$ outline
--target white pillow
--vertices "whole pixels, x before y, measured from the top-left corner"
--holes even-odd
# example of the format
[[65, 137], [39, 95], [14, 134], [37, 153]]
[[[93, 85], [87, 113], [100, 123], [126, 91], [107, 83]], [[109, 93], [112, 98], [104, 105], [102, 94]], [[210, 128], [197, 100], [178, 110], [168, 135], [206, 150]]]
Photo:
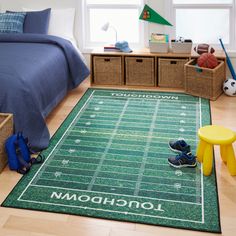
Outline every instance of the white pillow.
[[[74, 27], [75, 9], [73, 8], [69, 8], [67, 9], [51, 9], [50, 19], [49, 24], [48, 34], [51, 35], [58, 36], [64, 38], [68, 40], [74, 40]], [[24, 12], [25, 11], [38, 11], [36, 10], [28, 9], [26, 8], [22, 8]]]

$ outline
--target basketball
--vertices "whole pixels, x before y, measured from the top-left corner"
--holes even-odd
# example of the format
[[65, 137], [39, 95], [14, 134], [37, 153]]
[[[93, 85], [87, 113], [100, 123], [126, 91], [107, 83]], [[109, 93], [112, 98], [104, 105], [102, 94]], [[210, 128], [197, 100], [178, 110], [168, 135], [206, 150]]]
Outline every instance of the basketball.
[[204, 53], [212, 53], [212, 55], [215, 51], [213, 47], [212, 47], [208, 44], [201, 44], [197, 45], [195, 48], [194, 46], [194, 51], [198, 53], [200, 55]]
[[213, 69], [218, 65], [218, 61], [216, 57], [213, 54], [209, 53], [204, 53], [198, 58], [197, 63], [199, 67], [202, 67], [212, 69]]

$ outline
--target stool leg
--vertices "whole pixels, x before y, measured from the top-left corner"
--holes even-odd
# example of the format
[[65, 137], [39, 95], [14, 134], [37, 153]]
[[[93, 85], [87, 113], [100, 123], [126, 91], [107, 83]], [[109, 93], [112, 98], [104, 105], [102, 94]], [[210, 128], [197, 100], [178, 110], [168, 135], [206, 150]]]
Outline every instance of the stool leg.
[[226, 147], [225, 145], [220, 145], [220, 151], [222, 160], [225, 164], [227, 162], [227, 158]]
[[236, 162], [234, 152], [232, 145], [227, 145], [226, 147], [227, 163], [227, 167], [229, 171], [232, 176], [236, 175]]
[[197, 149], [197, 158], [199, 162], [202, 162], [203, 156], [205, 149], [206, 145], [206, 141], [205, 143], [204, 141], [200, 139]]
[[207, 143], [205, 147], [205, 150], [203, 156], [203, 173], [206, 177], [207, 176], [211, 175], [213, 162], [213, 147], [212, 145]]

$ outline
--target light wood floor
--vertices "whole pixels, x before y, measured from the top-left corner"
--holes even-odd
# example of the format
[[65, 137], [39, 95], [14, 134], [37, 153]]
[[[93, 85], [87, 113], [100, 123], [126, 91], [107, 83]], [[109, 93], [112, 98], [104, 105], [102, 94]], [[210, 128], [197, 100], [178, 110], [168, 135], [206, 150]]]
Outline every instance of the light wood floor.
[[[141, 236], [168, 236], [179, 235], [183, 236], [192, 235], [208, 235], [208, 233], [204, 233], [186, 230], [173, 229], [164, 227], [153, 226], [131, 223], [127, 223], [69, 215], [40, 212], [35, 211], [5, 208], [0, 207], [0, 236], [63, 236]], [[236, 235], [236, 177], [231, 177], [227, 171], [226, 167], [221, 161], [219, 155], [219, 149], [215, 148], [216, 154], [217, 177], [219, 193], [221, 220], [223, 235], [231, 236]], [[211, 103], [213, 124], [220, 124], [230, 128], [236, 131], [236, 97], [228, 97], [223, 95], [216, 101]], [[78, 88], [70, 93], [50, 115], [47, 119], [47, 123], [49, 127], [51, 134], [53, 134], [83, 94], [89, 85], [88, 80]], [[2, 202], [21, 177], [19, 174], [9, 171], [7, 167], [0, 175], [0, 202]]]

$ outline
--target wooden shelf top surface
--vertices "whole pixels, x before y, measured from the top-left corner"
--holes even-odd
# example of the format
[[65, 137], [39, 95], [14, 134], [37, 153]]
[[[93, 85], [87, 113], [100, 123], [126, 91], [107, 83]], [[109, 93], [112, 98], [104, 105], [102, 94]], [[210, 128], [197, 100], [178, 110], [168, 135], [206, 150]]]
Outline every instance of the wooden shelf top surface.
[[[194, 58], [195, 57], [199, 57], [199, 56], [193, 49], [191, 53], [192, 54], [180, 53], [174, 53], [170, 52], [166, 53], [151, 53], [149, 49], [150, 48], [145, 48], [137, 50], [134, 50], [134, 51], [130, 53], [126, 53], [117, 51], [104, 51], [102, 47], [101, 49], [97, 49], [93, 51], [92, 51], [91, 55], [104, 55], [113, 56], [111, 55], [118, 56], [147, 56], [166, 57], [178, 57], [176, 58], [185, 57], [185, 58], [188, 57]], [[226, 58], [225, 54], [223, 50], [219, 50], [214, 53], [214, 55], [218, 58], [226, 59], [224, 58]]]

